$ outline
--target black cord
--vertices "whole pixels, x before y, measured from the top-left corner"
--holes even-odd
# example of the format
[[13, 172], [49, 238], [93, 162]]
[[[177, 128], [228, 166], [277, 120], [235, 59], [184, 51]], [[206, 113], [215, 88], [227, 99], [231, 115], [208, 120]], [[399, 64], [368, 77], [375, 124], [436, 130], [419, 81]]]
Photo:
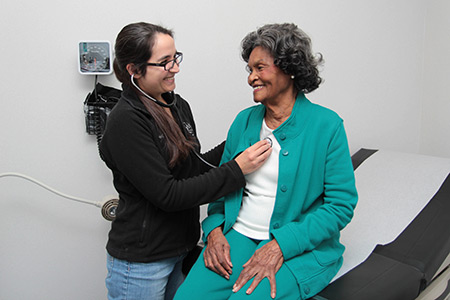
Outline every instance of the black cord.
[[95, 101], [99, 100], [98, 99], [97, 89], [98, 75], [95, 75], [94, 87], [94, 91]]
[[[102, 122], [101, 114], [105, 108], [100, 108], [100, 107], [96, 105], [94, 107], [93, 105], [94, 113], [94, 119], [96, 139], [98, 152], [101, 157], [100, 148], [100, 143], [102, 139], [103, 135], [102, 130], [102, 126], [101, 122]], [[99, 100], [97, 89], [98, 79], [98, 75], [95, 75], [94, 86], [94, 88], [95, 104], [98, 104], [100, 99]]]

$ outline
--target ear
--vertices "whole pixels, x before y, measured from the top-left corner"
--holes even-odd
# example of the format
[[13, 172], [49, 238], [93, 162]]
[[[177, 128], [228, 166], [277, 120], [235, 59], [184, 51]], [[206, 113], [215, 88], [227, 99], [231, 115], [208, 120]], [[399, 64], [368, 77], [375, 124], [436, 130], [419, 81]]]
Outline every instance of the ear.
[[136, 68], [135, 64], [131, 63], [129, 64], [127, 64], [126, 69], [130, 75], [130, 76], [134, 74], [134, 78], [138, 78], [142, 76], [139, 74], [139, 70]]

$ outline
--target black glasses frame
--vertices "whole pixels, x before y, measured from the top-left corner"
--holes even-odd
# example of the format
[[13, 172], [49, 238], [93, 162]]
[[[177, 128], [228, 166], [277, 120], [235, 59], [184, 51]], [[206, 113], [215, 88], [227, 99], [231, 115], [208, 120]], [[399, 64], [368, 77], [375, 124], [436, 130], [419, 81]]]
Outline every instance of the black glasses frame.
[[[175, 63], [179, 66], [183, 59], [183, 53], [181, 52], [176, 52], [174, 58], [165, 62], [161, 63], [149, 63], [145, 64], [148, 66], [152, 66], [163, 67], [165, 71], [169, 71], [174, 67]], [[171, 63], [170, 67], [167, 66]]]

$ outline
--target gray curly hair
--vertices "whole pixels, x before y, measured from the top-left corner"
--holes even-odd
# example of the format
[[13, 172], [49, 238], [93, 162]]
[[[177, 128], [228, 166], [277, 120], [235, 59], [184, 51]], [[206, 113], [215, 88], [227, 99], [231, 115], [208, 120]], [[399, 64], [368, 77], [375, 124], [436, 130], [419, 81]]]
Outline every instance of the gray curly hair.
[[320, 53], [312, 54], [311, 40], [309, 36], [294, 24], [290, 23], [283, 24], [267, 24], [248, 34], [241, 42], [241, 55], [245, 62], [248, 62], [250, 54], [254, 48], [260, 46], [270, 52], [274, 59], [274, 64], [284, 72], [289, 75], [294, 75], [294, 83], [296, 90], [305, 93], [311, 92], [318, 88], [323, 79], [319, 75], [318, 67], [323, 63], [323, 58]]

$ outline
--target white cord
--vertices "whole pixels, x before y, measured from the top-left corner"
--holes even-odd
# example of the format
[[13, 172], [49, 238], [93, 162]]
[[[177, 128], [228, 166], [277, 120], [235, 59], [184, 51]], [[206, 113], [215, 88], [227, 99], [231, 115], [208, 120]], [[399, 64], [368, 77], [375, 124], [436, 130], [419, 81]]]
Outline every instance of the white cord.
[[38, 185], [48, 190], [49, 191], [67, 199], [87, 204], [90, 204], [101, 208], [102, 206], [102, 202], [97, 202], [76, 197], [65, 194], [58, 191], [39, 181], [33, 178], [23, 174], [17, 173], [12, 173], [2, 173], [0, 174], [0, 178], [5, 177], [18, 177], [24, 179], [25, 179]]
[[176, 98], [174, 98], [174, 102], [173, 100], [170, 104], [164, 103], [154, 98], [143, 91], [134, 81], [134, 74], [132, 74], [131, 77], [131, 82], [136, 89], [140, 92], [147, 98], [160, 105], [161, 106], [166, 107], [170, 107], [174, 105], [176, 100]]

